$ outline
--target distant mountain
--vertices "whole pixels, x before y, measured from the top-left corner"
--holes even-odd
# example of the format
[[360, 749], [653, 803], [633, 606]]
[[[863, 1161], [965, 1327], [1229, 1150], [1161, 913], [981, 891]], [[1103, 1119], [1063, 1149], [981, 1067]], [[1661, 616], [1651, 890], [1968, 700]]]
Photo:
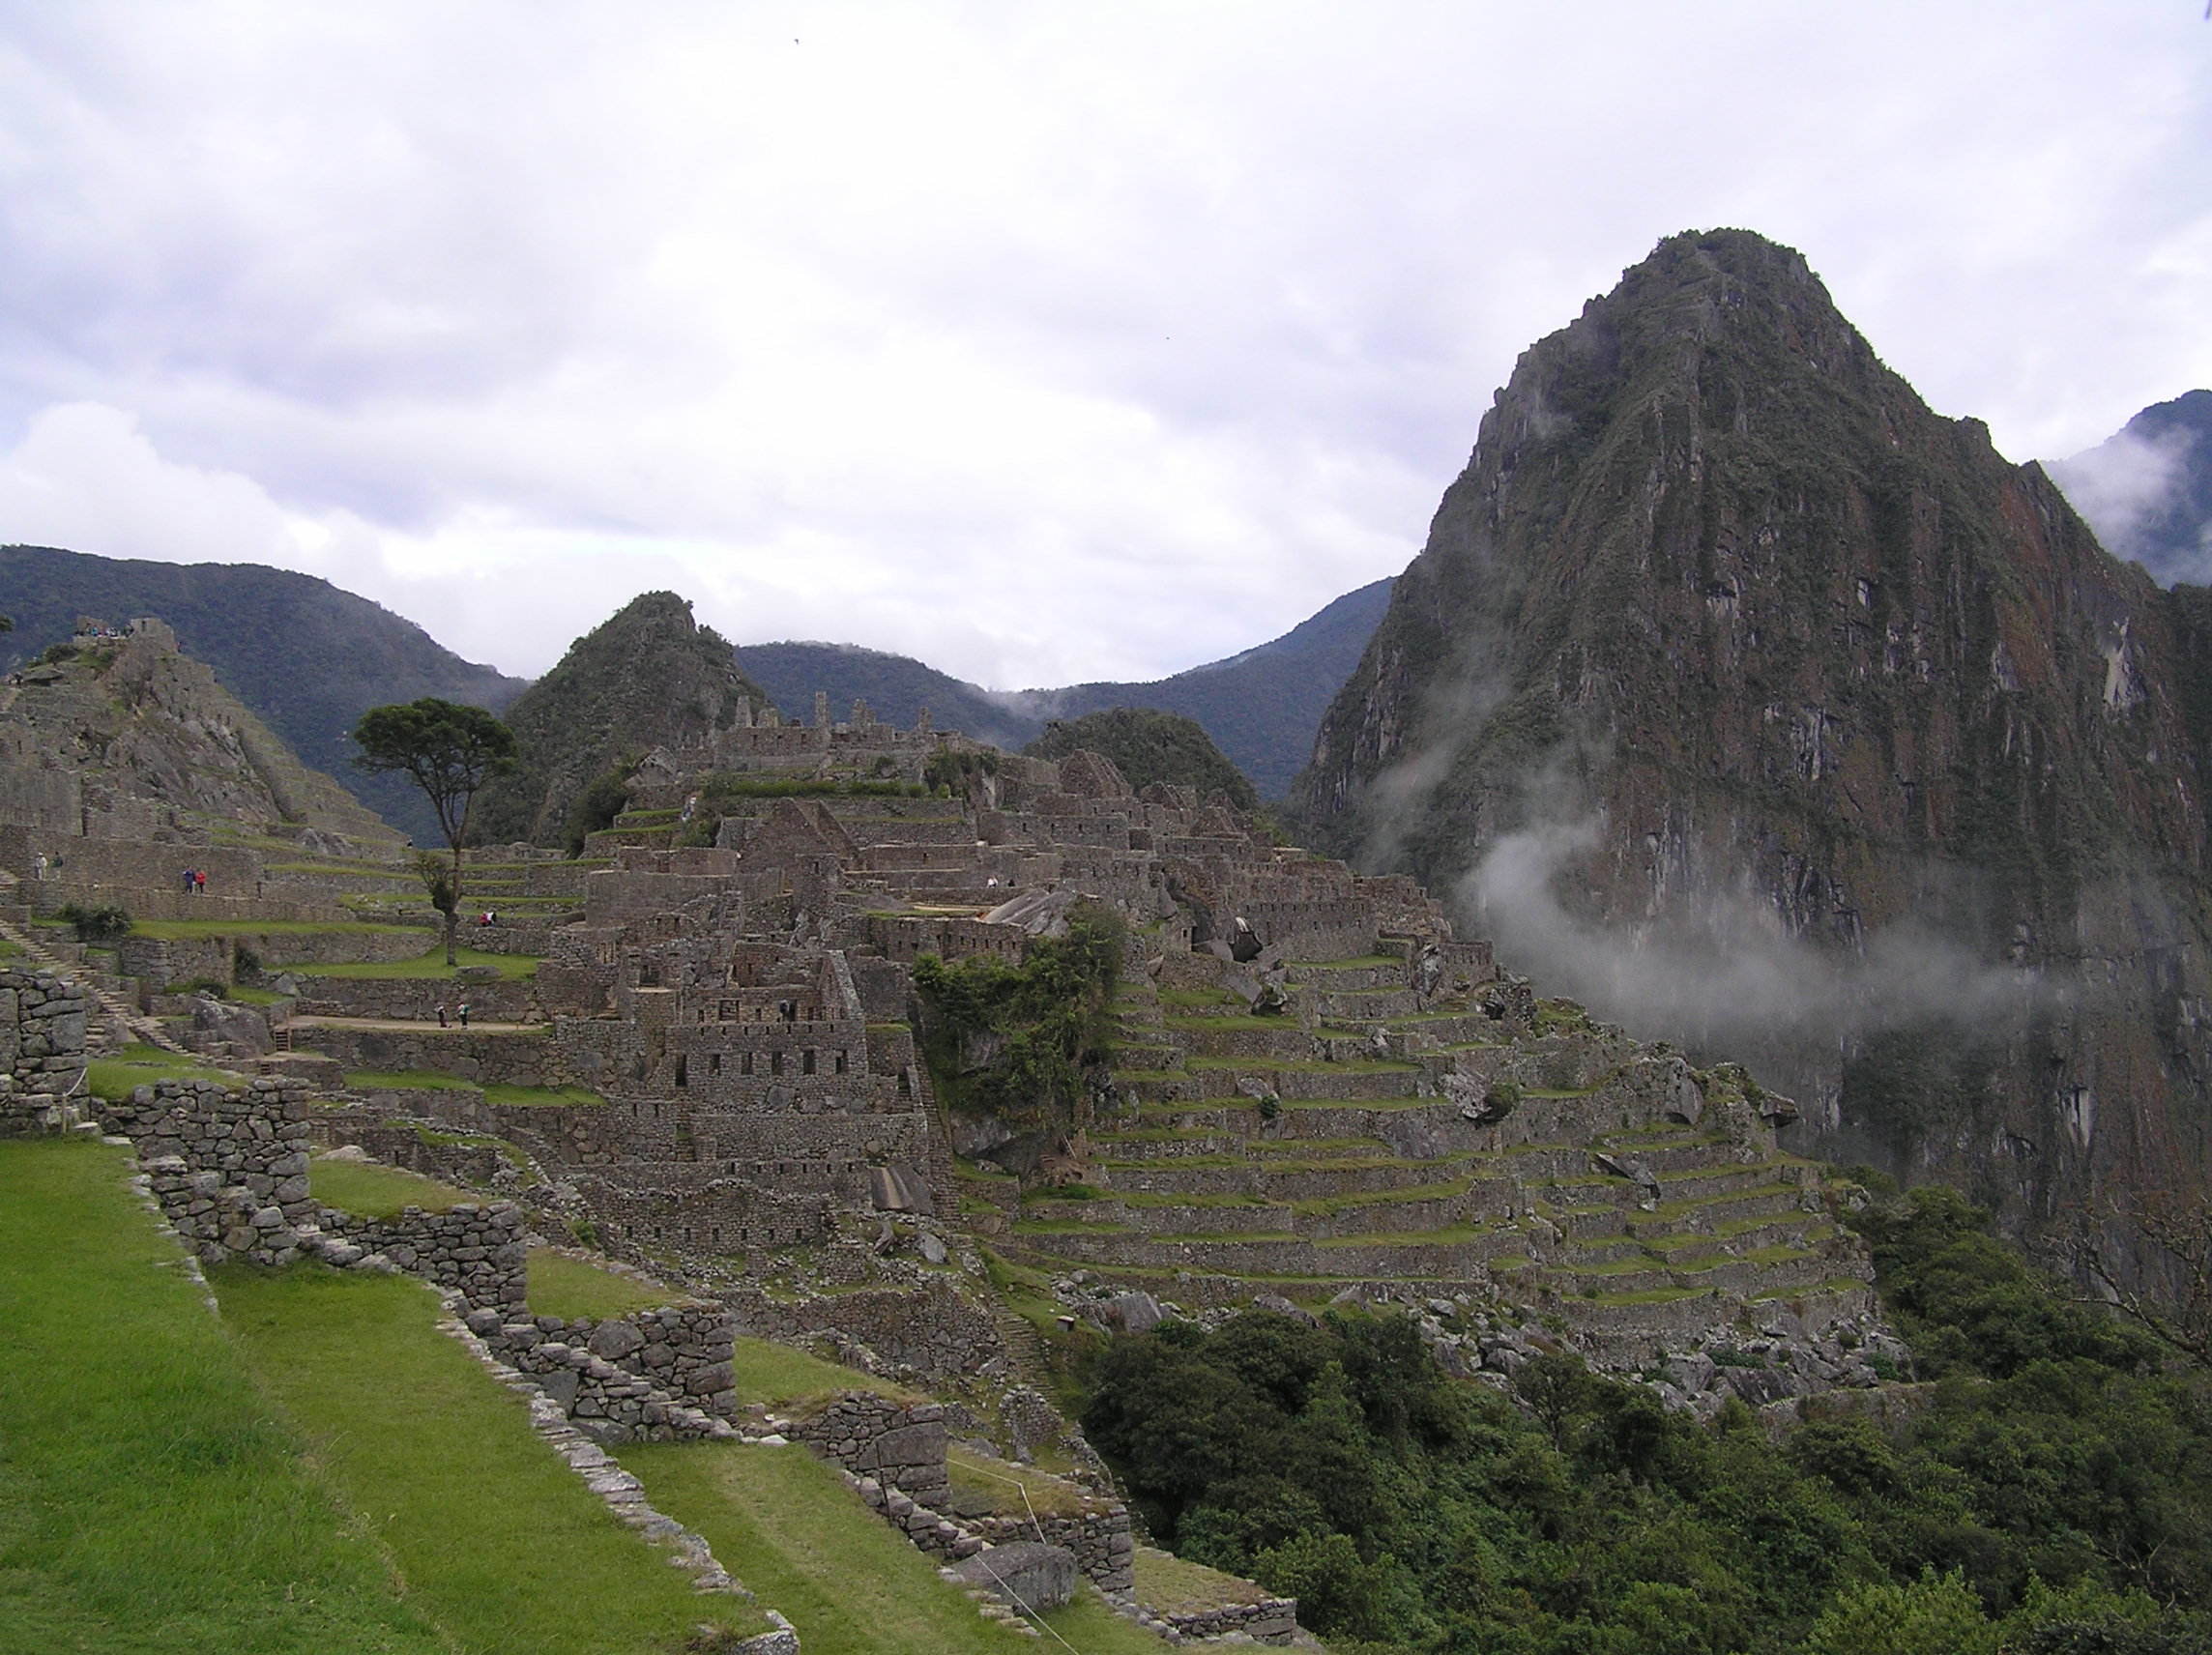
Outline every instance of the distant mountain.
[[1125, 705], [1180, 713], [1197, 721], [1266, 798], [1279, 798], [1310, 757], [1322, 713], [1353, 669], [1388, 604], [1392, 582], [1387, 577], [1339, 597], [1286, 634], [1239, 654], [1158, 681], [1140, 682], [1091, 682], [1059, 688], [1000, 692], [960, 681], [909, 657], [842, 645], [779, 643], [741, 648], [739, 662], [790, 717], [811, 719], [814, 694], [827, 692], [835, 717], [844, 718], [854, 699], [866, 699], [876, 716], [905, 726], [926, 706], [935, 723], [1015, 751], [1036, 738], [1047, 723]]
[[572, 646], [556, 666], [514, 700], [505, 718], [516, 737], [518, 769], [479, 796], [472, 835], [480, 844], [527, 841], [549, 846], [563, 843], [570, 813], [587, 786], [602, 772], [657, 745], [693, 740], [737, 722], [742, 706], [766, 706], [767, 697], [737, 665], [731, 646], [711, 629], [697, 625], [688, 602], [671, 592], [644, 594]]
[[435, 822], [411, 784], [396, 776], [366, 776], [352, 769], [348, 733], [362, 712], [372, 706], [432, 695], [501, 711], [523, 689], [524, 682], [459, 658], [414, 623], [315, 577], [255, 565], [186, 565], [104, 558], [52, 548], [0, 545], [0, 613], [14, 616], [15, 631], [0, 638], [0, 657], [10, 668], [69, 638], [80, 614], [115, 624], [145, 615], [167, 622], [185, 653], [212, 667], [218, 682], [278, 734], [308, 767], [335, 776], [389, 822], [425, 843], [436, 840]]
[[2123, 559], [2140, 562], [2162, 585], [2212, 582], [2212, 391], [2198, 390], [2142, 410], [2106, 443], [2046, 468], [2108, 550]]

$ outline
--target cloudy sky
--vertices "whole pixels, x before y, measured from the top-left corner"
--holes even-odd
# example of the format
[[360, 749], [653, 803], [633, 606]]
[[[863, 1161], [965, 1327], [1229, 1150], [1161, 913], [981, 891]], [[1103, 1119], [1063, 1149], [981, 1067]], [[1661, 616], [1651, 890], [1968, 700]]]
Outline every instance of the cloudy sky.
[[387, 602], [466, 655], [529, 675], [635, 592], [672, 586], [738, 642], [825, 637], [905, 651], [998, 687], [1159, 675], [1248, 647], [1409, 560], [1515, 355], [1677, 228], [1743, 224], [1801, 247], [1881, 353], [1943, 413], [1983, 415], [2014, 457], [2063, 455], [2101, 441], [2141, 406], [2212, 382], [2212, 39], [2200, 0], [1977, 4], [1230, 3], [996, 4], [114, 4], [0, 3], [0, 537], [120, 556], [283, 564]]

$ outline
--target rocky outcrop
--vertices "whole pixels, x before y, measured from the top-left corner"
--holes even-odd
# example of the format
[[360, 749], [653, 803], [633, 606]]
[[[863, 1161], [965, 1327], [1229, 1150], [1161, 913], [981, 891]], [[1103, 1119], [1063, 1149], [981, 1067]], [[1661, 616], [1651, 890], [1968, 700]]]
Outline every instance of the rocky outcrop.
[[210, 668], [181, 653], [173, 631], [160, 621], [140, 619], [125, 632], [85, 633], [12, 676], [0, 692], [0, 822], [106, 840], [151, 840], [213, 822], [278, 826], [327, 836], [333, 850], [356, 839], [394, 847], [400, 838], [329, 776], [306, 769], [276, 735], [220, 685]]
[[1841, 315], [1801, 256], [1742, 231], [1678, 235], [1519, 362], [1357, 670], [1332, 706], [1293, 800], [1312, 834], [1372, 867], [1404, 869], [1462, 897], [1508, 963], [1633, 1029], [1738, 1058], [1805, 1105], [1799, 1143], [1967, 1184], [2018, 1226], [2051, 1228], [2131, 1187], [2197, 1187], [2207, 1162], [2206, 942], [2203, 673], [2182, 604], [2107, 554], [2039, 468], [2004, 460], [1979, 421], [1936, 417]]

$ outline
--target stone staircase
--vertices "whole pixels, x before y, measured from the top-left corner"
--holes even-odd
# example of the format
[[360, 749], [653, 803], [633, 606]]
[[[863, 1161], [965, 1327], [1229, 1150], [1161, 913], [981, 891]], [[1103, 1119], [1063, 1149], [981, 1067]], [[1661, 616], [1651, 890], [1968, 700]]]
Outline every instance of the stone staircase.
[[[1740, 1072], [1698, 1076], [1667, 1049], [1643, 1047], [1561, 1002], [1519, 1003], [1493, 989], [1455, 1000], [1421, 994], [1411, 959], [1375, 956], [1286, 967], [1284, 1010], [1261, 1016], [1229, 985], [1237, 969], [1205, 960], [1122, 988], [1117, 1002], [1116, 1110], [1090, 1137], [1105, 1187], [1091, 1200], [1029, 1199], [1009, 1229], [1009, 1256], [1062, 1275], [1076, 1268], [1191, 1306], [1242, 1303], [1261, 1293], [1311, 1304], [1386, 1287], [1439, 1297], [1467, 1292], [1544, 1308], [1616, 1353], [1660, 1349], [1691, 1323], [1724, 1324], [1770, 1300], [1856, 1309], [1872, 1273], [1861, 1246], [1823, 1212], [1816, 1169], [1779, 1150]], [[1520, 1094], [1501, 1119], [1469, 1097]]]
[[0, 936], [16, 946], [27, 958], [82, 985], [94, 1010], [87, 1020], [87, 1051], [113, 1051], [139, 1043], [173, 1052], [183, 1051], [160, 1022], [138, 1010], [136, 980], [94, 964], [87, 944], [48, 938], [29, 923], [26, 911], [14, 903], [14, 875], [0, 875], [7, 883], [0, 889]]

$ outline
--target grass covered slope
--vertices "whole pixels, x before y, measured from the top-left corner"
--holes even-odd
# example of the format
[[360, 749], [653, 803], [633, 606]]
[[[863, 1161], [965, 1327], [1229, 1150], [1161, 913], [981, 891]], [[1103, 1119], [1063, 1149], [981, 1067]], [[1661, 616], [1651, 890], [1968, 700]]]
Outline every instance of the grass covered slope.
[[1067, 1608], [1045, 1616], [1050, 1631], [1041, 1640], [985, 1622], [964, 1593], [937, 1578], [936, 1565], [863, 1505], [830, 1468], [798, 1446], [784, 1449], [707, 1444], [623, 1448], [620, 1461], [644, 1484], [655, 1507], [706, 1536], [721, 1562], [795, 1623], [806, 1655], [1009, 1655], [1016, 1651], [1071, 1647], [1087, 1655], [1157, 1655], [1165, 1646], [1155, 1636], [1120, 1617], [1088, 1587]]
[[218, 1295], [256, 1377], [310, 1436], [331, 1479], [364, 1519], [364, 1529], [388, 1552], [413, 1604], [437, 1620], [454, 1649], [486, 1655], [644, 1655], [680, 1649], [698, 1624], [713, 1619], [737, 1630], [766, 1630], [759, 1611], [728, 1598], [703, 1597], [654, 1549], [621, 1524], [532, 1432], [524, 1404], [434, 1326], [438, 1304], [426, 1286], [405, 1278], [345, 1275], [310, 1266], [275, 1274], [221, 1271]]
[[39, 1140], [0, 1143], [0, 1311], [15, 1342], [0, 1372], [0, 1648], [109, 1655], [256, 1655], [286, 1650], [307, 1655], [428, 1655], [452, 1648], [406, 1600], [383, 1553], [303, 1459], [303, 1441], [271, 1408], [182, 1266], [178, 1245], [124, 1186], [129, 1157], [106, 1146]]

